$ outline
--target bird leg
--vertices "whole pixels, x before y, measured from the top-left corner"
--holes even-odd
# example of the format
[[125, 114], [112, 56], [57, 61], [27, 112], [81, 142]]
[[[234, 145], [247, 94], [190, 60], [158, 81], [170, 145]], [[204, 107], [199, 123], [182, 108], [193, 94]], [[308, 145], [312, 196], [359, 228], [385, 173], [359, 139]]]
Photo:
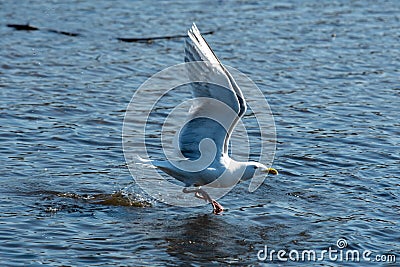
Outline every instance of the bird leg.
[[208, 201], [203, 195], [198, 192], [195, 192], [195, 197], [197, 197], [197, 198], [205, 200], [207, 202]]
[[212, 199], [207, 192], [199, 188], [193, 189], [183, 188], [183, 193], [195, 193], [195, 197], [202, 199], [212, 204], [213, 208], [213, 213], [216, 214], [223, 212], [223, 206], [218, 203], [217, 201]]
[[183, 193], [195, 193], [195, 197], [197, 197], [197, 198], [205, 200], [206, 202], [209, 201], [201, 192], [201, 191], [205, 192], [199, 188], [195, 189], [193, 189], [183, 188]]

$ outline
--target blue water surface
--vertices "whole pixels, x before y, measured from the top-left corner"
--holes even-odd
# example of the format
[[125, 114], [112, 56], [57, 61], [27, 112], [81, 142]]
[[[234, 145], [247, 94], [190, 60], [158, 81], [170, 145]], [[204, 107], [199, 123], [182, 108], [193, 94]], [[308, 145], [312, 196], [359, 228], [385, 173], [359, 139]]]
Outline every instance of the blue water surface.
[[[174, 1], [1, 1], [0, 6], [0, 240], [0, 262], [2, 266], [228, 266], [284, 265], [278, 258], [259, 260], [256, 255], [262, 249], [291, 251], [337, 249], [337, 239], [346, 239], [348, 249], [360, 251], [371, 250], [371, 262], [362, 261], [362, 266], [397, 265], [377, 261], [376, 256], [392, 254], [400, 261], [399, 201], [400, 191], [400, 2], [396, 1]], [[275, 118], [277, 137], [277, 148], [274, 165], [281, 175], [269, 177], [257, 191], [249, 193], [246, 184], [241, 184], [219, 201], [230, 210], [219, 216], [211, 215], [211, 207], [182, 208], [165, 205], [140, 194], [125, 163], [121, 139], [123, 118], [128, 104], [135, 91], [145, 80], [158, 71], [183, 61], [183, 39], [157, 40], [151, 43], [129, 43], [118, 41], [116, 37], [141, 37], [185, 34], [194, 20], [202, 31], [214, 31], [207, 39], [223, 63], [236, 68], [249, 76], [265, 94]], [[145, 207], [136, 207], [121, 201], [103, 201], [123, 188], [140, 196]], [[326, 259], [311, 263], [316, 266], [335, 266], [354, 265], [350, 261]], [[5, 25], [28, 23], [41, 29], [37, 31], [17, 31]], [[75, 37], [51, 32], [46, 29], [80, 33]]]

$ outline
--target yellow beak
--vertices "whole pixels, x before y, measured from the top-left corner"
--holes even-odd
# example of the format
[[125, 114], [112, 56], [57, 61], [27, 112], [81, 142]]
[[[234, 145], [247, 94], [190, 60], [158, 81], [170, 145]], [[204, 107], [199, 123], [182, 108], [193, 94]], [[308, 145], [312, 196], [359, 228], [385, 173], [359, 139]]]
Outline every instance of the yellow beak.
[[269, 174], [278, 175], [278, 171], [276, 169], [272, 168], [268, 168], [268, 169], [263, 170], [263, 172], [267, 172]]

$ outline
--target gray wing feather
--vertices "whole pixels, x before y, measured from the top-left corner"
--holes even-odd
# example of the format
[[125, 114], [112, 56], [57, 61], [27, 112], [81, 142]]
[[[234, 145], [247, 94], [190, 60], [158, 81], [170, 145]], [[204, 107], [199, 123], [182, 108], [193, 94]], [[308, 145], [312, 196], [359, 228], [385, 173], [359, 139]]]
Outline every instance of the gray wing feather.
[[[220, 156], [224, 153], [228, 153], [229, 138], [233, 130], [240, 119], [246, 111], [246, 102], [240, 89], [237, 85], [232, 76], [221, 63], [200, 33], [195, 24], [192, 27], [188, 32], [189, 37], [185, 42], [185, 62], [192, 62], [187, 67], [187, 72], [191, 83], [194, 100], [187, 119], [187, 123], [181, 128], [179, 135], [179, 150], [187, 158], [195, 159], [201, 157], [200, 148], [200, 143], [204, 138], [208, 138], [213, 141]], [[222, 102], [234, 112], [234, 116], [223, 108], [223, 104], [217, 105], [216, 101]]]

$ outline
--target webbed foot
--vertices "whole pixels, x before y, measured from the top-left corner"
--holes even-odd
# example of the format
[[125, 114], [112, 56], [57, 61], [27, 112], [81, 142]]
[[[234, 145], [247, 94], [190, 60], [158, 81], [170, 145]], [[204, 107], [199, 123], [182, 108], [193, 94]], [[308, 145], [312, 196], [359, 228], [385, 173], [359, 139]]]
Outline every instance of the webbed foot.
[[214, 200], [213, 199], [211, 203], [213, 207], [213, 213], [215, 214], [219, 214], [223, 212], [224, 210], [223, 206], [216, 201]]

